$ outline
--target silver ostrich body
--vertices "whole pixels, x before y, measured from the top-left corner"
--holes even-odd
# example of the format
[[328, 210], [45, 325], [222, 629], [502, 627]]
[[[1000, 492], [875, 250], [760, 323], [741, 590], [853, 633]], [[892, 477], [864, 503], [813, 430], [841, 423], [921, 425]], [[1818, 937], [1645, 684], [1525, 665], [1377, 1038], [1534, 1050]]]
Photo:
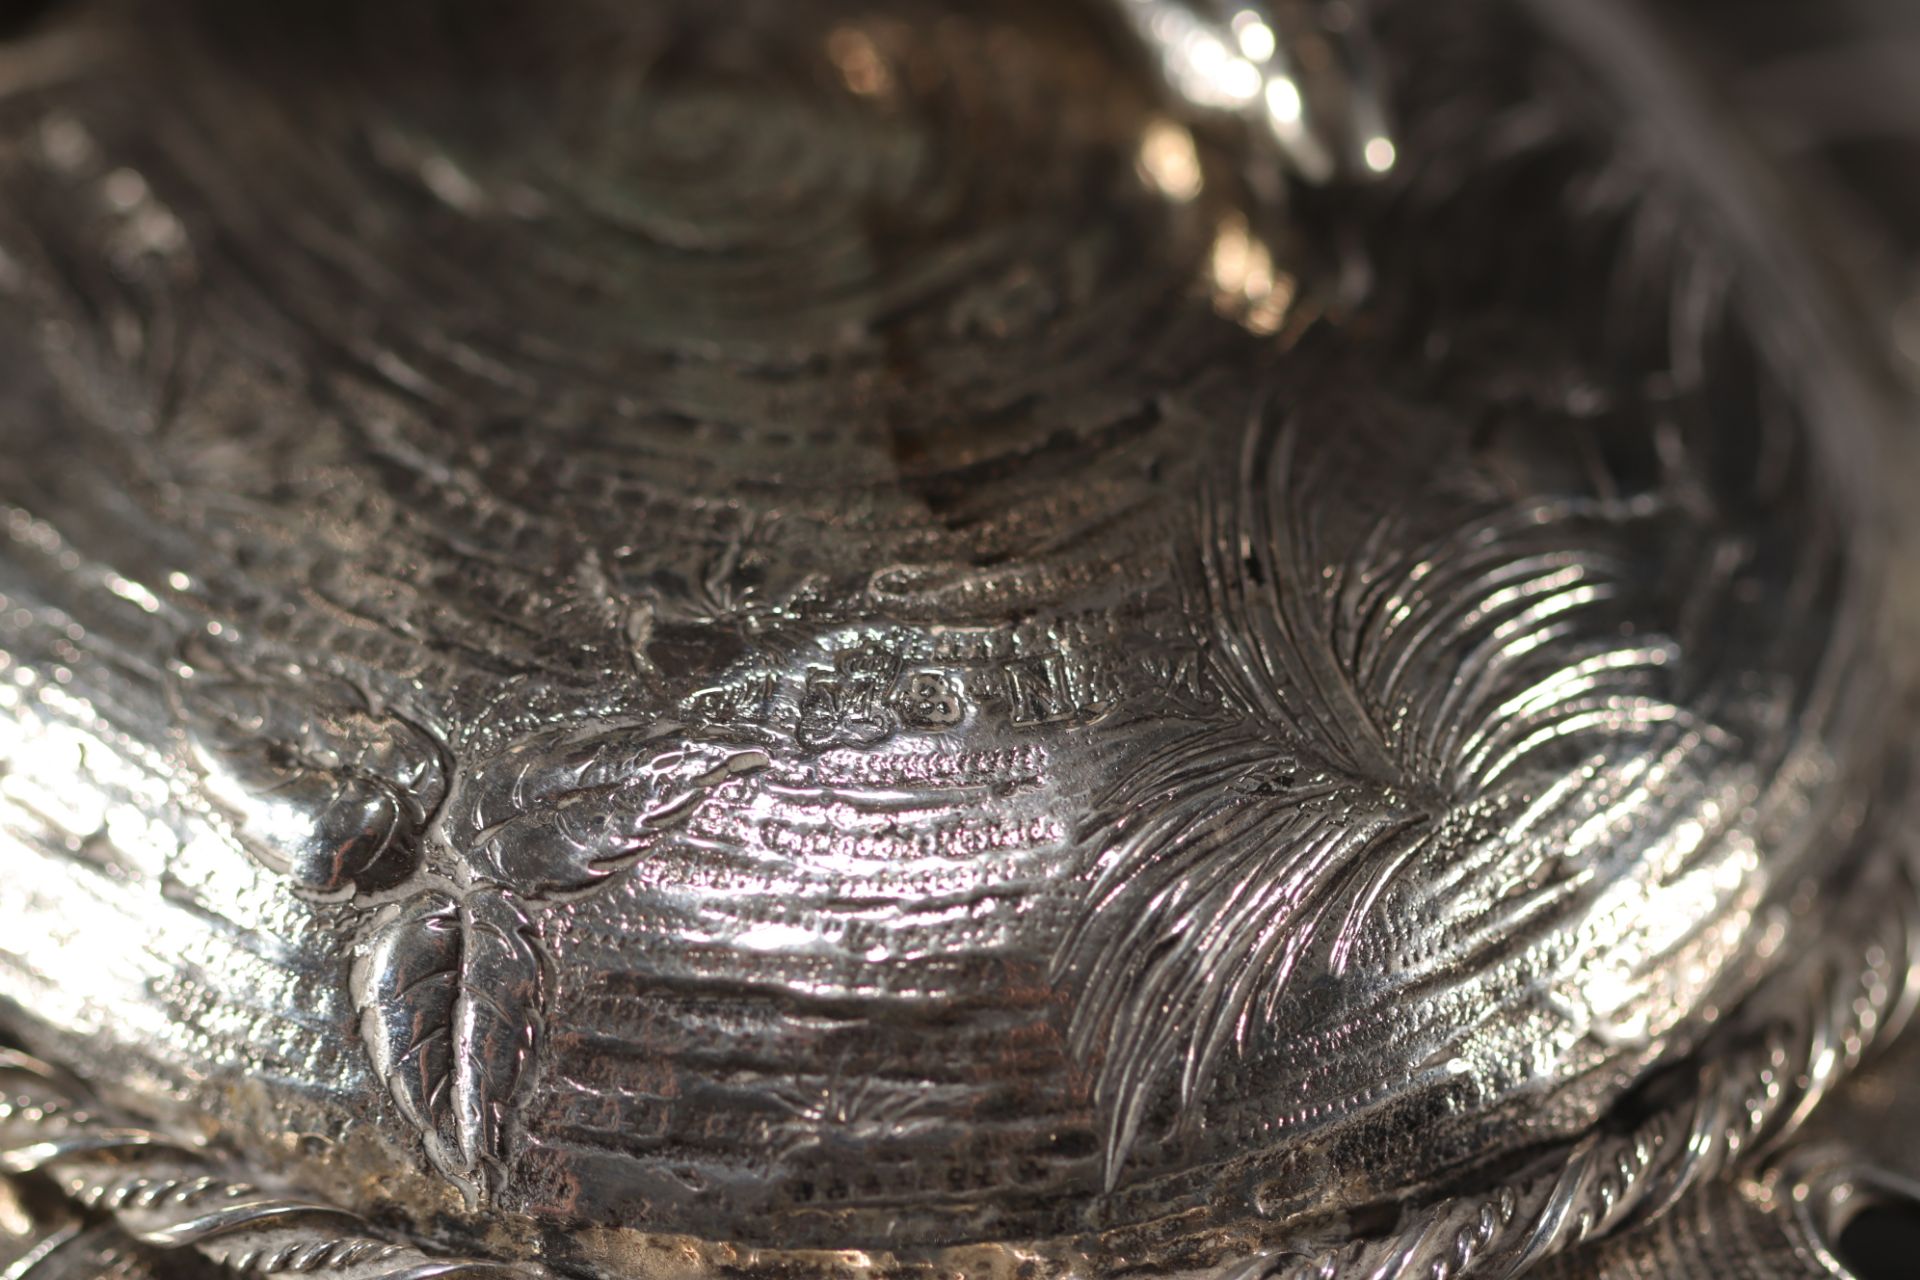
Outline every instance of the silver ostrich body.
[[[1632, 1113], [1658, 1072], [1715, 1050], [1717, 1027], [1828, 948], [1900, 968], [1866, 941], [1897, 894], [1909, 625], [1891, 586], [1899, 454], [1802, 247], [1743, 178], [1616, 118], [1635, 71], [1559, 7], [1379, 5], [1372, 26], [1397, 104], [1396, 149], [1358, 97], [1334, 113], [1352, 145], [1280, 133], [1290, 80], [1264, 69], [1252, 122], [1130, 58], [1123, 34], [1169, 30], [1155, 13], [815, 0], [799, 3], [272, 9], [206, 4], [165, 28], [109, 3], [73, 20], [60, 73], [0, 99], [0, 839], [0, 1020], [28, 1051], [78, 1071], [96, 1105], [243, 1164], [276, 1187], [467, 1254], [599, 1275], [1193, 1270], [1376, 1234], [1380, 1205], [1449, 1203]], [[1394, 169], [1384, 185], [1304, 193], [1281, 175], [1295, 167]], [[1756, 1141], [1818, 1084], [1818, 1056], [1753, 1123]], [[1864, 1033], [1896, 1021], [1889, 977]], [[21, 1088], [66, 1088], [20, 1058]], [[396, 1269], [350, 1249], [327, 1266]]]

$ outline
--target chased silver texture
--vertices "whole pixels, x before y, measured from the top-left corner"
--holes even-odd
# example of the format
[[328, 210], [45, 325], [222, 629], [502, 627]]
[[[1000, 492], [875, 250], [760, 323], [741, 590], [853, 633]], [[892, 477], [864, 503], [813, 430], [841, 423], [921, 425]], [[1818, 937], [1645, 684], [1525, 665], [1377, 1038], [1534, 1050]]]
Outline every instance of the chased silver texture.
[[[433, 1258], [403, 1243], [367, 1234], [366, 1224], [336, 1207], [263, 1188], [236, 1174], [214, 1154], [100, 1113], [80, 1083], [26, 1055], [0, 1050], [0, 1170], [10, 1175], [43, 1174], [80, 1208], [102, 1212], [131, 1242], [161, 1250], [189, 1248], [230, 1269], [263, 1277], [293, 1274], [343, 1280], [431, 1280], [443, 1276], [530, 1280], [538, 1271], [467, 1260]], [[8, 1268], [8, 1280], [21, 1280], [46, 1265], [46, 1257], [28, 1254], [32, 1267]]]
[[58, 1072], [21, 1056], [0, 1155], [161, 1253], [187, 1245], [239, 1269], [417, 1277], [471, 1265], [595, 1275], [1422, 1275], [1508, 1274], [1749, 1174], [1904, 1011], [1915, 954], [1905, 778], [1913, 624], [1898, 578], [1909, 448], [1774, 175], [1637, 9], [1557, 0], [1245, 6], [833, 0], [661, 5], [183, 5], [164, 22], [129, 0], [62, 9], [0, 72], [0, 1022], [38, 1057], [82, 1072], [98, 1123], [62, 1122]]

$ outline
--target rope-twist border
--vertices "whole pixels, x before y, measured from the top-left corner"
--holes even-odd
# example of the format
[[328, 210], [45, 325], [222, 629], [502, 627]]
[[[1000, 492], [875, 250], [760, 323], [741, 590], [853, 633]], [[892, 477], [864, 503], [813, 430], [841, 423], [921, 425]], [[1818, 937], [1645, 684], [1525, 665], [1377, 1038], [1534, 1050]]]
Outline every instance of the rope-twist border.
[[1217, 1280], [1445, 1280], [1517, 1276], [1548, 1257], [1625, 1226], [1657, 1217], [1706, 1180], [1761, 1162], [1798, 1129], [1811, 1111], [1874, 1047], [1899, 1031], [1920, 995], [1920, 884], [1903, 861], [1885, 895], [1878, 897], [1863, 931], [1832, 928], [1806, 960], [1777, 975], [1692, 1065], [1696, 1073], [1689, 1087], [1630, 1128], [1599, 1126], [1550, 1163], [1483, 1194], [1461, 1196], [1417, 1209], [1395, 1231], [1312, 1253], [1276, 1250], [1227, 1269]]
[[[1664, 1213], [1694, 1187], [1774, 1152], [1873, 1046], [1897, 1032], [1920, 997], [1920, 883], [1904, 860], [1885, 891], [1862, 895], [1873, 904], [1862, 929], [1832, 927], [1804, 959], [1776, 975], [1691, 1062], [1692, 1079], [1637, 1124], [1598, 1126], [1559, 1156], [1496, 1188], [1413, 1208], [1393, 1231], [1313, 1253], [1274, 1250], [1215, 1272], [1215, 1280], [1461, 1280], [1471, 1277], [1511, 1277], [1578, 1244]], [[89, 1105], [84, 1087], [45, 1061], [0, 1049], [0, 1174], [45, 1174], [76, 1204], [107, 1216], [136, 1241], [163, 1249], [190, 1247], [217, 1264], [257, 1276], [326, 1275], [329, 1280], [542, 1280], [542, 1267], [471, 1258], [443, 1258], [376, 1234], [355, 1214], [338, 1206], [264, 1189], [213, 1153], [147, 1128], [123, 1124]]]
[[408, 1244], [379, 1237], [358, 1216], [335, 1205], [273, 1191], [239, 1175], [212, 1151], [175, 1140], [153, 1129], [121, 1124], [91, 1105], [84, 1087], [50, 1064], [21, 1052], [0, 1049], [0, 1174], [45, 1176], [77, 1205], [107, 1217], [132, 1240], [161, 1249], [192, 1248], [215, 1263], [256, 1276], [327, 1274], [328, 1280], [539, 1280], [541, 1269], [470, 1258], [441, 1258]]

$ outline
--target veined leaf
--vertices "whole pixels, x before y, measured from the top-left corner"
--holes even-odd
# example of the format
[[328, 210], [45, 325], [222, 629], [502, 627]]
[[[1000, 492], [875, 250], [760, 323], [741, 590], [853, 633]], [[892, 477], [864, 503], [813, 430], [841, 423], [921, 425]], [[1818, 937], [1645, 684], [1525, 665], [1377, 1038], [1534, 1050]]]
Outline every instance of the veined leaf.
[[507, 894], [483, 889], [457, 897], [437, 892], [422, 895], [376, 919], [356, 963], [351, 985], [371, 1063], [403, 1116], [420, 1132], [431, 1164], [475, 1200], [499, 1186], [505, 1175], [516, 1112], [532, 1083], [543, 1033], [548, 969], [533, 924]]
[[534, 737], [477, 766], [463, 782], [447, 825], [450, 837], [469, 850], [470, 861], [478, 874], [527, 896], [583, 890], [617, 872], [686, 820], [718, 787], [767, 765], [765, 752], [700, 742], [635, 726], [585, 732], [559, 731]]

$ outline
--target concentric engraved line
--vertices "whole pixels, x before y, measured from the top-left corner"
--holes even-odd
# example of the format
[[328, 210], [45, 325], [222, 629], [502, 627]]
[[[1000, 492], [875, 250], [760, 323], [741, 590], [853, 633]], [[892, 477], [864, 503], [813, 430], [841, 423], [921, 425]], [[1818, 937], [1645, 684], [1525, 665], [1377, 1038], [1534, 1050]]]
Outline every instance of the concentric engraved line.
[[[1470, 1276], [1517, 1276], [1553, 1254], [1669, 1210], [1695, 1187], [1740, 1165], [1750, 1165], [1782, 1141], [1875, 1044], [1899, 1031], [1920, 991], [1920, 886], [1904, 863], [1862, 946], [1856, 932], [1835, 930], [1790, 980], [1773, 987], [1730, 1033], [1745, 1043], [1698, 1064], [1695, 1086], [1628, 1131], [1595, 1129], [1552, 1167], [1482, 1194], [1458, 1197], [1417, 1212], [1403, 1230], [1312, 1256], [1268, 1253], [1217, 1272], [1217, 1280], [1458, 1279]], [[109, 1213], [135, 1240], [163, 1248], [193, 1247], [214, 1261], [256, 1275], [327, 1272], [356, 1280], [422, 1280], [452, 1274], [529, 1280], [538, 1270], [470, 1259], [438, 1259], [371, 1235], [354, 1215], [324, 1203], [281, 1197], [229, 1175], [213, 1157], [148, 1130], [119, 1126], [70, 1097], [54, 1067], [24, 1054], [0, 1050], [0, 1169], [49, 1174], [76, 1202]]]
[[1516, 1277], [1551, 1255], [1671, 1209], [1687, 1192], [1730, 1169], [1754, 1163], [1783, 1141], [1873, 1046], [1897, 1033], [1920, 990], [1920, 886], [1904, 863], [1863, 944], [1859, 933], [1835, 928], [1806, 963], [1767, 991], [1732, 1033], [1746, 1042], [1698, 1063], [1695, 1086], [1626, 1132], [1597, 1128], [1576, 1144], [1560, 1163], [1483, 1194], [1459, 1197], [1418, 1211], [1402, 1230], [1312, 1255], [1270, 1253], [1220, 1272], [1219, 1280], [1328, 1280], [1363, 1276], [1373, 1280], [1458, 1280], [1470, 1276]]

